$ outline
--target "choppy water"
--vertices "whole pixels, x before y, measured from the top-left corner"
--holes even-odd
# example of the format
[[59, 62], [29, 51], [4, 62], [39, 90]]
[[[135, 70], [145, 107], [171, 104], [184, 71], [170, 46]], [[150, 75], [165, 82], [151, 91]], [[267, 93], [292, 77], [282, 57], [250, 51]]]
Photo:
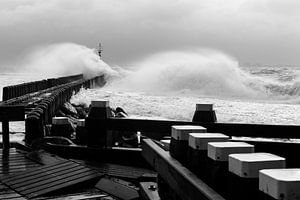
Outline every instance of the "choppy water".
[[[64, 56], [69, 59], [63, 60], [59, 67], [66, 71], [74, 71], [74, 57], [80, 61], [81, 65], [87, 65], [84, 70], [90, 74], [105, 74], [108, 84], [102, 88], [83, 90], [70, 100], [74, 103], [84, 103], [89, 104], [91, 100], [105, 99], [110, 101], [112, 107], [121, 106], [133, 117], [158, 119], [191, 120], [196, 103], [213, 103], [217, 115], [218, 121], [223, 122], [281, 124], [295, 124], [300, 125], [300, 67], [283, 65], [241, 65], [233, 58], [219, 52], [204, 50], [189, 52], [171, 52], [159, 53], [135, 63], [131, 67], [117, 66], [110, 66], [98, 59], [91, 49], [82, 47], [74, 49], [77, 56]], [[0, 78], [1, 87], [39, 79], [37, 75], [20, 73], [1, 73]], [[53, 48], [54, 55], [61, 55], [61, 46]], [[51, 54], [49, 59], [58, 64], [61, 57], [57, 58]], [[47, 68], [51, 71], [51, 66], [43, 66], [43, 71], [47, 72]], [[25, 127], [21, 124], [13, 127]], [[45, 78], [48, 73], [42, 74]], [[67, 75], [63, 73], [57, 76]], [[39, 66], [44, 63], [38, 62]]]
[[[149, 87], [145, 90], [127, 87], [123, 80], [118, 80], [114, 81], [109, 85], [103, 88], [83, 90], [72, 98], [72, 103], [80, 103], [85, 102], [87, 105], [92, 100], [102, 99], [109, 100], [113, 107], [121, 106], [134, 117], [145, 118], [153, 118], [191, 121], [196, 103], [213, 103], [217, 115], [218, 121], [223, 122], [253, 123], [272, 124], [296, 124], [300, 125], [300, 109], [299, 100], [300, 90], [298, 86], [299, 82], [299, 68], [294, 66], [249, 66], [238, 68], [251, 81], [242, 87], [245, 89], [237, 92], [235, 84], [231, 85], [226, 85], [224, 90], [219, 92], [217, 87], [215, 91], [213, 88], [218, 86], [212, 84], [202, 85], [203, 89], [192, 88], [165, 89], [161, 90], [155, 85], [156, 90], [149, 90]], [[219, 81], [220, 79], [211, 78], [207, 77], [206, 81]], [[181, 84], [180, 82], [185, 81], [189, 77], [183, 77], [184, 80], [176, 80], [176, 83]], [[192, 83], [198, 84], [196, 80], [191, 80]], [[137, 88], [140, 87], [139, 83], [135, 83]]]

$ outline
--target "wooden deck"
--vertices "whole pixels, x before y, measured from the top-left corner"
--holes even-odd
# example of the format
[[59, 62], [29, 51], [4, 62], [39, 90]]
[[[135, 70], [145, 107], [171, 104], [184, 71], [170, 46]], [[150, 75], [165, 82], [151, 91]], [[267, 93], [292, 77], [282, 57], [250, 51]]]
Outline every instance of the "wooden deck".
[[96, 171], [74, 162], [66, 160], [62, 162], [43, 166], [34, 168], [8, 176], [2, 177], [1, 182], [8, 186], [23, 196], [29, 198], [38, 197], [55, 191], [64, 189], [70, 186], [88, 181], [94, 180], [100, 178], [101, 174]]
[[[12, 174], [21, 172], [30, 169], [41, 166], [41, 165], [37, 163], [26, 158], [26, 154], [27, 152], [13, 148], [6, 152], [1, 149], [0, 150], [1, 161], [0, 166], [0, 177], [3, 177]], [[26, 198], [22, 197], [22, 195], [17, 193], [2, 182], [2, 178], [0, 178], [0, 199], [7, 200], [26, 200]]]
[[44, 162], [42, 158], [34, 154], [14, 148], [12, 148], [7, 151], [0, 150], [1, 159], [0, 166], [0, 199], [7, 200], [45, 199], [115, 199], [110, 196], [100, 191], [93, 187], [103, 174], [82, 164], [72, 161], [60, 158], [58, 159], [53, 158], [50, 163]]
[[0, 176], [8, 175], [20, 172], [37, 167], [41, 166], [40, 164], [31, 160], [27, 158], [26, 157], [27, 152], [26, 151], [18, 150], [14, 148], [10, 148], [9, 151], [10, 152], [6, 152], [1, 149], [0, 150], [1, 161], [0, 164]]

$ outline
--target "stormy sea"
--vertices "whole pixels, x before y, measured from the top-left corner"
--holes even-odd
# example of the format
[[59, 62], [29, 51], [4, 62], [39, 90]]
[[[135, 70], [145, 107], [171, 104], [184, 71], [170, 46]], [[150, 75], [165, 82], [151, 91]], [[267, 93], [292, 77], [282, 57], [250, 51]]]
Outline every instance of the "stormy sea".
[[[105, 86], [92, 89], [83, 89], [77, 94], [72, 97], [71, 102], [75, 104], [89, 104], [91, 100], [109, 100], [111, 107], [121, 107], [133, 118], [184, 120], [191, 121], [196, 103], [213, 103], [214, 107], [219, 122], [271, 124], [289, 124], [300, 125], [300, 66], [296, 66], [281, 64], [257, 64], [241, 63], [233, 57], [217, 51], [205, 49], [161, 52], [123, 66], [119, 65], [109, 65], [99, 58], [93, 49], [73, 44], [57, 44], [49, 47], [42, 53], [32, 53], [26, 65], [26, 70], [6, 73], [0, 73], [0, 87], [46, 78], [79, 73], [84, 73], [87, 77], [97, 75], [104, 75], [107, 82]], [[12, 125], [12, 131], [21, 131], [24, 126], [21, 122], [16, 125]], [[69, 52], [67, 48], [72, 48], [72, 54], [61, 56], [62, 52]]]

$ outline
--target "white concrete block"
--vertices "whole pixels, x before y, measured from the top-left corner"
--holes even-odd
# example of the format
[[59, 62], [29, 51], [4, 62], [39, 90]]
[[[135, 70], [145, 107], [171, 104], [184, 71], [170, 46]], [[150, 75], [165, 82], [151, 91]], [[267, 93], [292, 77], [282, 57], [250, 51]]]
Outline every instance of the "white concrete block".
[[239, 177], [250, 178], [258, 178], [259, 174], [259, 170], [266, 169], [286, 168], [285, 167], [285, 158], [272, 154], [268, 153], [243, 153], [239, 154], [230, 154], [229, 157], [229, 171], [239, 176]]
[[208, 145], [208, 157], [216, 161], [228, 161], [228, 157], [230, 154], [239, 153], [253, 153], [254, 151], [254, 145], [249, 144], [244, 142], [209, 142]]
[[189, 146], [194, 149], [203, 150], [207, 150], [207, 144], [210, 142], [221, 142], [228, 141], [229, 137], [229, 136], [219, 133], [190, 133], [189, 136]]
[[52, 120], [52, 124], [59, 125], [69, 124], [69, 119], [66, 117], [53, 117]]
[[196, 111], [212, 111], [213, 109], [213, 104], [196, 104]]
[[189, 133], [206, 133], [207, 131], [207, 129], [201, 126], [183, 125], [174, 125], [173, 127], [172, 125], [172, 130], [171, 135], [174, 139], [179, 140], [188, 140], [189, 136]]
[[267, 194], [275, 199], [282, 200], [299, 200], [300, 198], [300, 168], [294, 168], [292, 169], [272, 169], [260, 170], [259, 175], [259, 190]]
[[77, 122], [77, 126], [84, 127], [85, 127], [85, 119], [78, 119]]
[[91, 107], [105, 108], [109, 107], [109, 101], [103, 100], [93, 100], [95, 101], [91, 101]]
[[170, 146], [170, 142], [172, 141], [167, 139], [165, 140], [160, 140], [160, 142], [164, 145], [165, 145], [166, 148], [169, 148]]

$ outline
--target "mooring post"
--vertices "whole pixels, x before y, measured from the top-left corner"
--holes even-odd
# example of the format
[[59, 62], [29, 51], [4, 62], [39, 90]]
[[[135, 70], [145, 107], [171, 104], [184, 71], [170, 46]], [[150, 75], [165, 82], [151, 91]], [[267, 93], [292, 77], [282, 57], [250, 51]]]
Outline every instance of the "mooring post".
[[107, 145], [107, 119], [112, 116], [111, 111], [111, 109], [109, 105], [109, 101], [101, 100], [97, 100], [99, 101], [92, 101], [91, 103], [89, 112], [87, 117], [85, 123], [87, 130], [88, 136], [87, 141], [87, 145], [90, 147], [106, 147]]
[[300, 168], [291, 168], [289, 169], [268, 169], [260, 170], [259, 175], [259, 189], [262, 194], [262, 199], [265, 200], [283, 200], [281, 199], [290, 200], [298, 200], [300, 196], [300, 192], [299, 188], [300, 182]]
[[179, 125], [174, 125], [173, 127], [172, 125], [171, 135], [170, 150], [169, 148], [170, 154], [170, 155], [176, 159], [180, 162], [185, 165], [187, 160], [188, 145], [189, 133], [203, 133], [207, 132], [207, 129], [201, 126], [180, 125]]
[[209, 142], [221, 142], [228, 141], [229, 137], [229, 136], [219, 133], [191, 133], [189, 134], [188, 143], [188, 149], [187, 160], [188, 166], [192, 172], [193, 172], [201, 179], [205, 182], [208, 183], [208, 172], [210, 168], [208, 164], [208, 159], [207, 154], [208, 156], [207, 146]]
[[229, 199], [234, 200], [249, 200], [260, 199], [259, 186], [259, 170], [266, 169], [276, 169], [285, 168], [285, 158], [277, 156], [273, 154], [267, 153], [243, 153], [239, 154], [229, 154], [229, 181], [228, 183], [229, 187]]
[[2, 120], [2, 135], [3, 149], [4, 151], [8, 151], [10, 147], [9, 134], [9, 121], [4, 120], [3, 122]]
[[217, 122], [217, 118], [215, 112], [213, 108], [213, 104], [196, 104], [196, 109], [194, 113], [194, 115], [192, 121], [195, 122], [205, 122], [212, 123]]
[[213, 189], [227, 199], [229, 199], [228, 192], [228, 174], [229, 176], [228, 167], [228, 157], [230, 154], [243, 153], [254, 153], [254, 145], [249, 144], [244, 142], [209, 142], [207, 148], [208, 161], [210, 168], [210, 169], [208, 173], [210, 182]]

